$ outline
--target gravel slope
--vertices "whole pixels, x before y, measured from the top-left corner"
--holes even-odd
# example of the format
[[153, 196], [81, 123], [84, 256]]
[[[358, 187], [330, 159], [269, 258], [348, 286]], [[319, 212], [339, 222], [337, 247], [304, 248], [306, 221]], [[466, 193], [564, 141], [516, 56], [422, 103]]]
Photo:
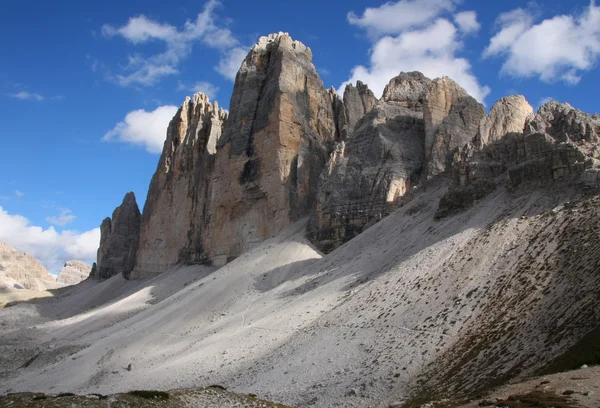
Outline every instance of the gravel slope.
[[[0, 330], [0, 342], [5, 358], [0, 364], [0, 392], [18, 391], [110, 393], [139, 389], [169, 389], [221, 384], [237, 392], [250, 393], [295, 406], [387, 407], [390, 402], [404, 400], [419, 389], [455, 395], [533, 373], [600, 323], [597, 265], [600, 260], [600, 203], [569, 189], [508, 192], [500, 188], [466, 212], [436, 222], [433, 217], [445, 185], [433, 185], [393, 214], [325, 257], [304, 238], [304, 223], [298, 223], [218, 270], [197, 266], [175, 269], [152, 280], [124, 284], [117, 279], [76, 290], [62, 299], [0, 310], [0, 320], [12, 322]], [[32, 316], [30, 322], [22, 320], [27, 313]], [[24, 367], [33, 354], [38, 356]]]

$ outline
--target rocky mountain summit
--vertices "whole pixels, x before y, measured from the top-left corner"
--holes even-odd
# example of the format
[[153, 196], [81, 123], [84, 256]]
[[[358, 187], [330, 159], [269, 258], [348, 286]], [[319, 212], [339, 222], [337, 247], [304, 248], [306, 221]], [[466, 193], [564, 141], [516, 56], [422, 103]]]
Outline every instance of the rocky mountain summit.
[[101, 233], [101, 238], [97, 256], [97, 264], [94, 273], [94, 277], [101, 279], [106, 279], [119, 274], [129, 277], [135, 265], [135, 260], [140, 231], [140, 223], [141, 215], [133, 192], [129, 192], [125, 196], [121, 205], [114, 210], [112, 218], [108, 217], [104, 219], [100, 227]]
[[66, 262], [56, 278], [57, 283], [62, 286], [70, 286], [75, 285], [83, 281], [89, 277], [92, 267], [85, 262], [76, 260]]
[[448, 77], [431, 79], [418, 72], [402, 73], [391, 79], [379, 101], [364, 83], [346, 86], [343, 96], [326, 90], [313, 65], [311, 50], [284, 32], [261, 38], [248, 54], [237, 74], [229, 114], [200, 93], [186, 99], [167, 129], [166, 141], [141, 216], [129, 195], [112, 219], [104, 220], [96, 276], [106, 278], [122, 272], [127, 279], [154, 276], [177, 264], [203, 264], [223, 265], [303, 217], [310, 217], [307, 234], [316, 246], [325, 251], [331, 251], [389, 214], [409, 193], [425, 186], [435, 178], [452, 177], [449, 193], [441, 200], [438, 217], [463, 209], [508, 180], [511, 187], [532, 179], [551, 180], [572, 176], [596, 183], [598, 118], [553, 101], [541, 107], [536, 115], [523, 96], [508, 96], [495, 103], [489, 113], [458, 84]]
[[31, 255], [21, 252], [4, 242], [0, 242], [0, 283], [4, 283], [10, 287], [17, 289], [43, 290], [57, 288], [58, 286], [53, 277], [48, 272], [45, 267], [41, 264]]
[[63, 268], [56, 279], [52, 276], [40, 262], [31, 255], [26, 253], [21, 252], [4, 242], [0, 242], [0, 285], [12, 290], [18, 290], [25, 289], [35, 291], [44, 291], [74, 285], [88, 278], [90, 274], [91, 266], [82, 261], [75, 260], [66, 262]]
[[[419, 72], [403, 72], [391, 79], [379, 100], [364, 82], [346, 86], [342, 96], [325, 88], [314, 67], [310, 49], [283, 33], [262, 37], [247, 56], [238, 72], [228, 114], [202, 93], [186, 99], [168, 127], [164, 148], [141, 215], [131, 192], [103, 225], [95, 277], [109, 280], [110, 287], [148, 286], [118, 301], [135, 317], [123, 318], [122, 331], [136, 328], [147, 335], [117, 344], [123, 332], [108, 328], [105, 340], [81, 354], [101, 371], [88, 380], [69, 379], [71, 385], [87, 391], [98, 383], [110, 392], [124, 388], [119, 380], [102, 376], [122, 364], [106, 349], [114, 347], [148, 369], [149, 380], [134, 379], [132, 385], [152, 381], [171, 388], [175, 382], [162, 371], [163, 364], [188, 374], [186, 385], [196, 385], [199, 369], [206, 381], [217, 378], [239, 390], [256, 391], [299, 406], [389, 406], [381, 401], [431, 399], [431, 394], [465, 397], [506, 381], [538, 373], [567, 359], [583, 364], [579, 349], [596, 356], [600, 323], [598, 299], [600, 164], [600, 118], [580, 111], [565, 103], [549, 102], [535, 111], [522, 95], [506, 96], [488, 110], [451, 78], [428, 78]], [[170, 357], [135, 354], [149, 345], [169, 345]], [[97, 311], [100, 328], [115, 313], [116, 305]], [[77, 369], [67, 362], [52, 367], [58, 372], [70, 373]], [[72, 326], [72, 340], [89, 326]], [[193, 310], [182, 318], [173, 310]], [[41, 384], [35, 372], [26, 380]]]

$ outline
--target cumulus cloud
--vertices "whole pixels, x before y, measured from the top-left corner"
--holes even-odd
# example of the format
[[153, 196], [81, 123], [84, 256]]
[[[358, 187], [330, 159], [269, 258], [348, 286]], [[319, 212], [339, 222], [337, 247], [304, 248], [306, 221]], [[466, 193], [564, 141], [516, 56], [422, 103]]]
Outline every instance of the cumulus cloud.
[[195, 20], [187, 20], [181, 28], [152, 20], [143, 15], [130, 18], [125, 25], [118, 27], [106, 24], [102, 27], [103, 36], [110, 38], [117, 36], [121, 37], [135, 45], [143, 44], [151, 42], [162, 42], [165, 46], [165, 51], [152, 55], [136, 55], [130, 56], [123, 74], [115, 75], [112, 79], [122, 86], [136, 85], [147, 86], [154, 85], [166, 76], [174, 75], [179, 73], [178, 66], [191, 52], [194, 43], [199, 42], [208, 47], [221, 51], [224, 55], [228, 55], [229, 51], [239, 46], [239, 42], [228, 28], [218, 25], [215, 9], [222, 4], [217, 0], [211, 0], [206, 3], [202, 12], [198, 14]]
[[42, 101], [46, 98], [45, 97], [38, 93], [25, 91], [20, 91], [20, 92], [9, 94], [6, 95], [15, 99], [26, 100]]
[[20, 198], [24, 196], [24, 193], [19, 190], [16, 190], [15, 192], [15, 196], [18, 198]]
[[360, 17], [353, 12], [349, 12], [347, 16], [349, 23], [365, 29], [372, 35], [395, 34], [399, 34], [407, 30], [429, 24], [433, 19], [445, 11], [453, 11], [459, 0], [402, 0], [395, 2], [388, 2], [377, 8], [366, 8]]
[[477, 20], [477, 16], [476, 12], [472, 11], [466, 11], [457, 13], [454, 17], [454, 20], [462, 33], [468, 34], [476, 32], [480, 30], [481, 26]]
[[158, 107], [153, 111], [137, 110], [130, 112], [125, 116], [124, 120], [120, 122], [111, 130], [104, 135], [103, 141], [119, 141], [145, 147], [146, 150], [151, 153], [161, 153], [166, 136], [166, 132], [169, 122], [178, 110], [176, 106], [167, 105]]
[[178, 83], [177, 90], [182, 91], [190, 92], [194, 93], [201, 92], [206, 95], [212, 100], [214, 100], [220, 88], [214, 84], [204, 81], [199, 81], [192, 85], [187, 85], [179, 81]]
[[64, 208], [65, 209], [61, 209], [59, 214], [54, 216], [50, 216], [45, 219], [48, 223], [53, 225], [60, 226], [64, 226], [69, 224], [73, 222], [77, 218], [72, 212], [72, 210]]
[[[367, 9], [360, 18], [351, 13], [348, 17], [350, 23], [358, 25], [371, 33], [397, 35], [386, 35], [374, 39], [368, 66], [359, 65], [353, 68], [349, 79], [341, 85], [338, 91], [341, 93], [346, 85], [359, 80], [367, 84], [376, 95], [380, 96], [389, 80], [403, 71], [420, 71], [430, 78], [449, 76], [460, 84], [465, 90], [482, 103], [490, 90], [487, 86], [482, 86], [472, 72], [470, 62], [458, 55], [464, 46], [460, 38], [461, 30], [475, 30], [476, 14], [472, 12], [454, 14], [455, 21], [462, 21], [463, 25], [453, 23], [442, 15], [454, 11], [457, 2], [440, 0], [402, 0], [395, 3], [387, 3], [377, 9], [371, 8]], [[384, 21], [378, 21], [378, 17], [385, 17]]]
[[541, 98], [540, 98], [537, 104], [537, 106], [538, 108], [553, 100], [555, 100], [555, 98], [551, 97], [543, 97]]
[[41, 227], [32, 225], [28, 219], [22, 216], [10, 214], [0, 206], [0, 241], [6, 242], [20, 251], [31, 254], [37, 259], [53, 274], [57, 274], [65, 262], [69, 260], [82, 260], [90, 263], [95, 261], [100, 237], [100, 229], [96, 228], [82, 233], [71, 230], [58, 231], [53, 227], [45, 229]]
[[600, 6], [596, 6], [593, 0], [583, 13], [576, 15], [560, 15], [535, 23], [535, 17], [530, 11], [519, 8], [500, 15], [497, 21], [498, 31], [491, 39], [483, 54], [484, 58], [501, 57], [505, 58], [501, 72], [516, 77], [537, 77], [544, 82], [561, 81], [572, 84], [579, 82], [582, 72], [591, 70], [599, 60], [600, 54]]
[[236, 47], [224, 53], [218, 65], [215, 67], [216, 71], [226, 78], [234, 81], [238, 71], [243, 61], [248, 53], [248, 47]]

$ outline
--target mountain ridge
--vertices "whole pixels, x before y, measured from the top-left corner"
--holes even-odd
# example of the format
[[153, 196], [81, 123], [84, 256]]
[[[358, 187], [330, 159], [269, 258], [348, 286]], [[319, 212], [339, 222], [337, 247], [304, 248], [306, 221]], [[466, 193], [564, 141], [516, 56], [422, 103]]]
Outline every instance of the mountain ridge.
[[131, 192], [104, 223], [95, 276], [59, 298], [1, 310], [9, 324], [1, 327], [0, 392], [57, 390], [81, 393], [114, 393], [146, 388], [167, 390], [220, 383], [238, 392], [253, 393], [297, 407], [387, 407], [445, 397], [470, 398], [496, 385], [538, 374], [552, 366], [600, 328], [600, 307], [597, 294], [600, 283], [600, 118], [552, 101], [535, 111], [523, 96], [508, 96], [496, 102], [488, 112], [450, 78], [429, 79], [419, 72], [402, 73], [391, 79], [381, 99], [376, 100], [365, 84], [348, 85], [343, 96], [325, 89], [313, 66], [310, 49], [283, 33], [262, 37], [248, 55], [238, 74], [228, 115], [201, 93], [186, 100], [169, 126], [164, 147], [142, 214]]

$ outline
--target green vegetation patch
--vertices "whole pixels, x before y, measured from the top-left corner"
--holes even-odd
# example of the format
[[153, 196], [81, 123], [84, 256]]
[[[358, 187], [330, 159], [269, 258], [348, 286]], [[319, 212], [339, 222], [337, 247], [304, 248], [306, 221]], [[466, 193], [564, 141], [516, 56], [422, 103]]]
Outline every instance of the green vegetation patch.
[[167, 392], [151, 390], [135, 390], [127, 393], [131, 395], [146, 399], [159, 399], [164, 400], [169, 399], [169, 393]]

